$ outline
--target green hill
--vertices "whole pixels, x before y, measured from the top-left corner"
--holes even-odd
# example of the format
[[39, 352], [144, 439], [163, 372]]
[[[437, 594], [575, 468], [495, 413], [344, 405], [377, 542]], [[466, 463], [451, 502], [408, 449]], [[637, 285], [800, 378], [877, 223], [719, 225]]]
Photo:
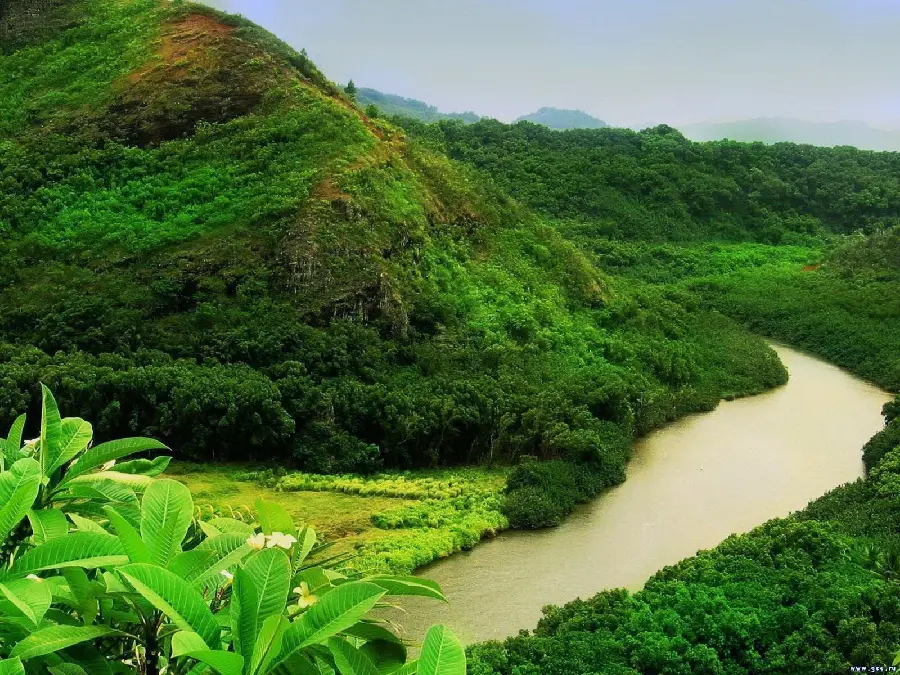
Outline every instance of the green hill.
[[625, 129], [574, 130], [561, 134], [537, 125], [506, 125], [488, 119], [468, 126], [446, 121], [430, 128], [406, 122], [407, 128], [445, 150], [450, 157], [473, 165], [520, 202], [548, 216], [590, 223], [581, 229], [592, 236], [609, 236], [648, 240], [755, 240], [773, 243], [804, 241], [810, 234], [872, 230], [900, 222], [900, 153], [878, 153], [846, 148], [820, 148], [787, 144], [767, 145], [732, 142], [693, 143], [671, 127], [662, 126], [638, 132]]
[[572, 110], [544, 107], [533, 113], [519, 117], [516, 122], [526, 121], [542, 125], [554, 130], [587, 129], [593, 129], [609, 127], [607, 123], [579, 110]]
[[473, 112], [455, 113], [442, 113], [435, 107], [419, 100], [383, 93], [377, 90], [368, 88], [358, 88], [356, 99], [360, 106], [375, 105], [378, 109], [380, 114], [391, 117], [397, 115], [411, 118], [426, 122], [433, 122], [449, 119], [457, 119], [467, 123], [473, 123], [478, 121], [482, 118]]
[[305, 58], [254, 25], [200, 6], [152, 1], [84, 0], [53, 5], [39, 23], [27, 11], [9, 14], [20, 43], [0, 61], [0, 224], [5, 244], [0, 265], [0, 423], [20, 413], [41, 380], [51, 386], [65, 409], [95, 421], [98, 438], [138, 433], [162, 438], [183, 456], [222, 459], [284, 459], [310, 470], [335, 471], [511, 460], [523, 455], [595, 461], [601, 485], [622, 479], [628, 438], [689, 411], [712, 408], [721, 397], [756, 391], [784, 380], [784, 370], [766, 347], [717, 315], [693, 311], [690, 298], [620, 284], [597, 268], [575, 245], [476, 175], [381, 119], [370, 119]]

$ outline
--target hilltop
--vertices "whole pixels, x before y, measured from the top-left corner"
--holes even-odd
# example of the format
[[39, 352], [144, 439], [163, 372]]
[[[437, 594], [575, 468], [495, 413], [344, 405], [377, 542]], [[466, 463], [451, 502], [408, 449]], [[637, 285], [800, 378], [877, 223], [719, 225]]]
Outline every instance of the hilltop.
[[467, 123], [475, 123], [482, 118], [473, 112], [451, 113], [440, 112], [436, 107], [419, 100], [383, 93], [377, 90], [369, 88], [359, 88], [356, 97], [357, 102], [363, 107], [373, 105], [377, 107], [380, 114], [388, 116], [398, 115], [412, 118], [425, 122], [433, 122], [448, 119], [457, 119]]
[[0, 63], [0, 226], [5, 242], [0, 267], [0, 417], [7, 422], [24, 409], [39, 380], [52, 387], [64, 409], [94, 421], [98, 439], [138, 433], [162, 438], [183, 457], [282, 460], [313, 471], [357, 471], [489, 461], [513, 461], [521, 455], [589, 460], [598, 475], [592, 490], [623, 478], [629, 438], [686, 412], [713, 407], [721, 397], [754, 392], [784, 380], [784, 370], [764, 344], [713, 313], [698, 312], [685, 297], [618, 283], [547, 222], [524, 209], [473, 170], [382, 119], [371, 119], [305, 57], [245, 20], [196, 5], [151, 0], [50, 3], [38, 22], [26, 11], [9, 13], [17, 42]]
[[587, 129], [595, 129], [609, 127], [607, 123], [580, 110], [572, 110], [549, 107], [542, 107], [536, 112], [521, 116], [514, 121], [518, 122], [526, 121], [542, 125], [554, 130]]

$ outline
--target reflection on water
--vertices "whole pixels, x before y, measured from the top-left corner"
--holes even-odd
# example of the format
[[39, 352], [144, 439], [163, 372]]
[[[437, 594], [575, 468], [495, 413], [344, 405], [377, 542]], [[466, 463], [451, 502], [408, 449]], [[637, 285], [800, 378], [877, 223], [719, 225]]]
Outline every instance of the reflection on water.
[[545, 604], [559, 604], [609, 588], [624, 587], [637, 591], [656, 570], [718, 543], [733, 532], [745, 532], [773, 517], [786, 515], [833, 488], [862, 475], [861, 446], [882, 427], [881, 408], [890, 398], [886, 393], [826, 363], [784, 347], [774, 347], [791, 373], [788, 385], [757, 397], [722, 403], [714, 412], [688, 417], [638, 441], [626, 481], [575, 513], [559, 528], [537, 532], [510, 532], [424, 569], [419, 573], [440, 583], [451, 605], [404, 598], [404, 614], [391, 616], [403, 624], [407, 638], [420, 641], [429, 624], [447, 623], [466, 642], [503, 638], [535, 625]]

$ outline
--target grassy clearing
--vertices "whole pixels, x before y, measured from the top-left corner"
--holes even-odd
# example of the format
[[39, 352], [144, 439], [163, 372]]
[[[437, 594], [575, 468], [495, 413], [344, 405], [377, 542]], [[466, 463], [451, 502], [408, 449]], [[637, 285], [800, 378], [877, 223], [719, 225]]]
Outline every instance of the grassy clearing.
[[395, 472], [366, 477], [351, 475], [322, 475], [277, 472], [232, 464], [216, 465], [181, 462], [170, 466], [170, 475], [188, 486], [198, 507], [229, 515], [234, 510], [252, 509], [257, 499], [262, 498], [283, 505], [297, 521], [311, 524], [322, 537], [333, 544], [335, 553], [349, 553], [354, 556], [349, 564], [358, 570], [407, 573], [434, 560], [471, 547], [484, 537], [493, 535], [509, 525], [500, 510], [501, 496], [506, 480], [505, 470], [479, 468]]

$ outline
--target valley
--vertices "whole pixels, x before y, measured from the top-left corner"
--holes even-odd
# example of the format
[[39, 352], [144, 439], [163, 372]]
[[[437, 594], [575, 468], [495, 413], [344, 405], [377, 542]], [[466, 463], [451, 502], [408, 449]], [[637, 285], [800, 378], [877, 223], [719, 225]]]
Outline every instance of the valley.
[[[527, 122], [512, 125], [423, 109], [428, 122], [392, 114], [411, 104], [335, 84], [308, 57], [246, 19], [187, 2], [55, 0], [35, 6], [12, 0], [0, 13], [5, 40], [0, 51], [0, 426], [10, 430], [0, 449], [0, 529], [6, 528], [0, 573], [0, 658], [22, 672], [218, 672], [227, 675], [282, 673], [517, 675], [846, 672], [850, 666], [889, 663], [900, 646], [900, 168], [900, 154], [786, 144], [695, 143], [665, 124], [638, 132], [608, 127], [559, 131]], [[400, 604], [399, 628], [378, 622], [389, 604]], [[57, 634], [67, 636], [56, 653], [35, 645]]]

